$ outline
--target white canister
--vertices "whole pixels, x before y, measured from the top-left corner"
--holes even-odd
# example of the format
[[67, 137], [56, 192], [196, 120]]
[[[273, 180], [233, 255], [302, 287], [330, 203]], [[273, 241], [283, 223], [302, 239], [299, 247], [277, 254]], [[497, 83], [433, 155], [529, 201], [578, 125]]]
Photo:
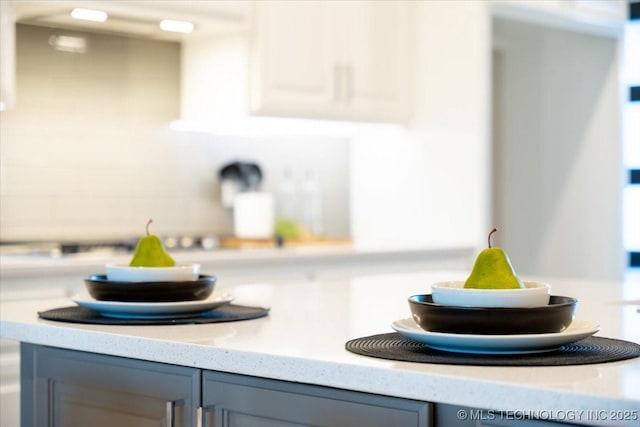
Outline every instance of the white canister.
[[236, 195], [234, 199], [234, 233], [237, 238], [269, 238], [273, 237], [274, 231], [275, 217], [274, 200], [272, 194], [261, 192], [243, 192]]

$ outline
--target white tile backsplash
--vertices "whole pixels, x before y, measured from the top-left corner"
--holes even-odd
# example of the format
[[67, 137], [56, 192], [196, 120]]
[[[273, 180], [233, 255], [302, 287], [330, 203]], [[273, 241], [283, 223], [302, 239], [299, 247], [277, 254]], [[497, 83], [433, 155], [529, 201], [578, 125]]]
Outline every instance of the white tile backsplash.
[[154, 218], [153, 232], [166, 235], [209, 234], [229, 234], [232, 230], [231, 213], [220, 205], [217, 172], [224, 164], [236, 160], [255, 161], [263, 167], [265, 191], [275, 191], [285, 168], [290, 167], [298, 178], [311, 169], [320, 176], [327, 233], [339, 235], [349, 234], [349, 157], [348, 140], [336, 137], [273, 136], [227, 137], [205, 132], [182, 132], [170, 130], [168, 124], [179, 115], [179, 44], [66, 31], [88, 37], [89, 46], [102, 46], [102, 51], [90, 50], [86, 57], [53, 51], [46, 42], [53, 29], [18, 25], [17, 72], [17, 102], [15, 108], [0, 113], [0, 240], [113, 239], [140, 235], [148, 218]]

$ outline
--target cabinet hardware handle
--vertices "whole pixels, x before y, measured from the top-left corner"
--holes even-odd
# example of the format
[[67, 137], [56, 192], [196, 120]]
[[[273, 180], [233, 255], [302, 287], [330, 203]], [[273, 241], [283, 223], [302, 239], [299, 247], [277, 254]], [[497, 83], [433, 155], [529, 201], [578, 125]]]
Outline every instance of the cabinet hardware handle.
[[334, 103], [339, 103], [341, 98], [343, 78], [342, 67], [339, 63], [335, 63], [333, 69], [333, 97]]
[[175, 409], [177, 406], [181, 406], [185, 403], [184, 402], [183, 400], [177, 400], [173, 401], [167, 401], [166, 404], [166, 416], [167, 426], [174, 427], [176, 426], [176, 422]]
[[345, 66], [346, 84], [346, 104], [351, 104], [353, 98], [354, 92], [354, 74], [353, 65], [348, 65], [350, 66]]
[[[197, 427], [207, 427], [210, 425], [209, 420], [209, 416], [213, 415], [215, 411], [215, 405], [209, 405], [207, 406], [202, 406], [197, 408]], [[210, 424], [213, 425], [213, 423]]]

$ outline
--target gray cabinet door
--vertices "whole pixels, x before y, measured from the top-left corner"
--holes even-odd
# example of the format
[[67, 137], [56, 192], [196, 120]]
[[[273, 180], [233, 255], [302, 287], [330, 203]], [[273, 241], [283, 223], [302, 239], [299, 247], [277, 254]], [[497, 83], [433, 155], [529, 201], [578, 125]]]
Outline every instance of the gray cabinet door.
[[70, 427], [103, 426], [134, 427], [157, 426], [195, 426], [196, 410], [200, 401], [200, 370], [163, 364], [33, 345], [23, 343], [21, 349], [21, 423], [23, 427], [35, 426]]
[[387, 427], [427, 427], [431, 425], [431, 404], [423, 402], [334, 389], [316, 386], [222, 373], [205, 371], [203, 375], [203, 426], [228, 427], [270, 427], [319, 426], [342, 427], [348, 426]]

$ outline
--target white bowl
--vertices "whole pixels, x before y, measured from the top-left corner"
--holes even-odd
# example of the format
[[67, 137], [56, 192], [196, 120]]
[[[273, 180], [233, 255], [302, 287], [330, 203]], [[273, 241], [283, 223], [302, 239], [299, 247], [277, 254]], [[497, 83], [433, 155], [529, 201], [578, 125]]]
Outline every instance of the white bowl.
[[106, 271], [107, 280], [119, 282], [155, 282], [190, 281], [198, 279], [200, 272], [200, 264], [183, 264], [170, 267], [133, 267], [125, 265], [106, 264]]
[[548, 305], [549, 301], [550, 286], [545, 283], [530, 281], [523, 281], [526, 288], [510, 289], [486, 289], [464, 288], [464, 281], [449, 281], [436, 283], [431, 286], [433, 302], [437, 304], [455, 306], [482, 307], [532, 307]]

